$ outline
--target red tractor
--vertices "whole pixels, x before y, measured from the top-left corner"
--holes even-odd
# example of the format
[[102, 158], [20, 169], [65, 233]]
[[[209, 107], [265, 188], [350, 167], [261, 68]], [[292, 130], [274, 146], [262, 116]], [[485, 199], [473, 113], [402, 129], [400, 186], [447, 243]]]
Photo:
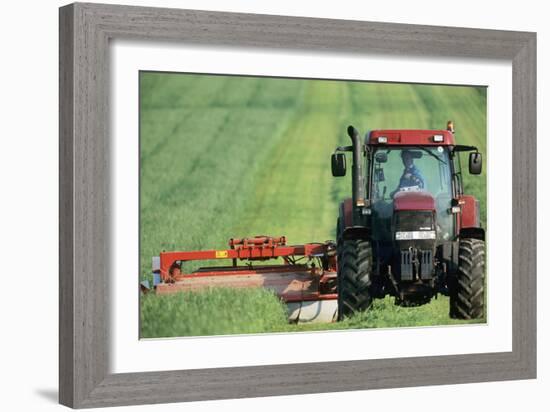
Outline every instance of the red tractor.
[[455, 144], [452, 122], [448, 123], [447, 130], [374, 130], [369, 132], [363, 142], [354, 126], [347, 127], [353, 145], [336, 148], [331, 160], [333, 176], [344, 176], [346, 172], [346, 151], [352, 154], [352, 197], [341, 202], [336, 228], [338, 264], [337, 282], [338, 296], [338, 319], [369, 308], [373, 298], [381, 298], [389, 294], [395, 296], [397, 304], [408, 306], [425, 304], [440, 292], [450, 296], [450, 317], [465, 319], [482, 318], [485, 313], [485, 232], [480, 223], [479, 201], [464, 192], [459, 152], [469, 152], [469, 174], [481, 174], [482, 157], [476, 147]]

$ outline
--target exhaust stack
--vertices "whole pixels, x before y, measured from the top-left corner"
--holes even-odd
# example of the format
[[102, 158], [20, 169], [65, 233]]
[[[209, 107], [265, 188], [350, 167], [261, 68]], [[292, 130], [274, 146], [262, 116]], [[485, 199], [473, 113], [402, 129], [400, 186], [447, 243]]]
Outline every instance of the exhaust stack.
[[347, 130], [348, 134], [352, 141], [353, 152], [352, 177], [352, 193], [353, 203], [355, 207], [361, 207], [365, 206], [366, 190], [363, 172], [363, 164], [362, 160], [363, 154], [363, 146], [360, 141], [359, 132], [351, 124]]

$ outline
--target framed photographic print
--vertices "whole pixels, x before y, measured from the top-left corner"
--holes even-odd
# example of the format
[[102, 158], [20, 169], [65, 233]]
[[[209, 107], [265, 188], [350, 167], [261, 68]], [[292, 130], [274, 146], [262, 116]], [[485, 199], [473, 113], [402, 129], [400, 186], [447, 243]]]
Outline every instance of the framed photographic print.
[[[486, 152], [486, 87], [436, 85], [195, 74], [142, 71], [139, 75], [140, 117], [140, 277], [142, 290], [140, 336], [144, 338], [249, 333], [476, 323], [485, 323], [484, 246], [486, 230], [486, 187], [484, 175], [462, 172], [459, 164], [462, 153], [471, 152], [480, 158]], [[359, 206], [359, 216], [353, 225], [352, 179], [333, 179], [328, 160], [338, 147], [347, 146], [349, 164], [355, 161], [347, 140], [346, 123], [355, 120], [384, 129], [404, 129], [371, 131], [367, 150], [359, 154], [367, 193], [361, 196], [371, 204]], [[360, 247], [372, 262], [358, 272], [357, 239], [370, 242]], [[345, 294], [337, 292], [339, 279], [349, 279]], [[468, 278], [452, 284], [453, 274], [466, 272]], [[357, 227], [369, 228], [370, 235], [357, 237]], [[410, 231], [399, 230], [398, 217], [409, 226]], [[453, 212], [452, 198], [465, 202], [462, 208], [457, 204]], [[478, 250], [477, 263], [470, 260], [473, 249]], [[342, 273], [344, 260], [348, 260], [349, 274]], [[465, 130], [454, 133], [454, 124], [464, 125]], [[422, 199], [427, 201], [417, 210], [413, 205]], [[344, 153], [333, 156], [346, 162]], [[452, 112], [454, 123], [445, 119]], [[459, 259], [461, 239], [463, 257]], [[423, 126], [436, 130], [414, 129]]]
[[60, 402], [71, 407], [89, 407], [532, 378], [536, 375], [535, 210], [535, 118], [536, 36], [531, 33], [76, 3], [60, 9]]

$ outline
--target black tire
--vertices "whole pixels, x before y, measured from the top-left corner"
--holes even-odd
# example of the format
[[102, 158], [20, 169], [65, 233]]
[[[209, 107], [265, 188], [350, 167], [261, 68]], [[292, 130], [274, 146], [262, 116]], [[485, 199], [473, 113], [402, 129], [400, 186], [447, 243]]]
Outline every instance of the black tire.
[[459, 255], [458, 270], [456, 276], [452, 280], [449, 286], [450, 292], [450, 317], [460, 319], [475, 319], [482, 318], [485, 314], [485, 241], [472, 238], [466, 238], [459, 241]]
[[365, 240], [347, 240], [338, 242], [340, 251], [338, 266], [338, 320], [342, 320], [345, 316], [349, 316], [356, 312], [363, 311], [369, 308], [372, 302], [370, 291], [372, 266], [372, 248], [370, 242]]

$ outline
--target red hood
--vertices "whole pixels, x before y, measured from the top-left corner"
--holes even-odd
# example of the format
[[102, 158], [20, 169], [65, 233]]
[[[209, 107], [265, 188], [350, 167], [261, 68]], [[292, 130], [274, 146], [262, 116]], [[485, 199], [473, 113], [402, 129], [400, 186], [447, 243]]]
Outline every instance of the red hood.
[[427, 210], [431, 211], [435, 210], [435, 201], [433, 197], [429, 192], [423, 191], [401, 191], [394, 195], [394, 211], [411, 210]]

